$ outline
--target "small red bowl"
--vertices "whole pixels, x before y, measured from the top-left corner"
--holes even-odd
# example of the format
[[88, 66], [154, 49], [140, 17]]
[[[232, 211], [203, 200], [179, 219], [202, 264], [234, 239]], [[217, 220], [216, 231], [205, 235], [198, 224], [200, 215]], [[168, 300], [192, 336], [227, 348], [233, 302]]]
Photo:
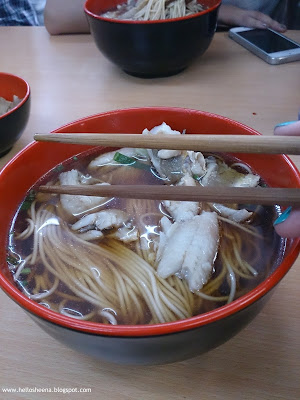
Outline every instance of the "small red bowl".
[[[10, 224], [18, 206], [24, 198], [25, 194], [38, 179], [52, 168], [66, 159], [89, 149], [88, 146], [38, 142], [30, 144], [13, 158], [0, 172], [0, 193], [6, 193], [0, 199], [0, 287], [20, 306], [47, 332], [55, 338], [67, 345], [91, 355], [117, 363], [148, 364], [166, 363], [186, 359], [203, 353], [227, 341], [249, 323], [260, 311], [274, 288], [289, 270], [299, 253], [300, 239], [289, 239], [285, 241], [286, 249], [282, 263], [260, 284], [247, 294], [229, 304], [209, 312], [187, 319], [169, 323], [137, 326], [121, 325], [115, 326], [77, 320], [51, 311], [29, 299], [16, 288], [6, 263], [6, 251]], [[179, 131], [186, 129], [188, 133], [236, 134], [247, 135], [259, 135], [256, 131], [242, 124], [214, 114], [194, 110], [175, 108], [136, 108], [138, 109], [119, 110], [88, 117], [69, 124], [55, 131], [63, 133], [74, 132], [107, 132], [114, 133], [123, 132], [140, 133], [145, 127], [149, 129], [164, 122]], [[284, 155], [263, 155], [239, 154], [236, 156], [252, 167], [270, 186], [283, 187], [300, 187], [300, 173], [288, 157]]]
[[7, 153], [22, 134], [28, 122], [30, 110], [30, 89], [28, 83], [20, 77], [8, 73], [0, 72], [0, 97], [2, 97], [9, 101], [13, 101], [13, 96], [15, 95], [21, 100], [19, 104], [6, 113], [0, 116], [0, 157]]
[[202, 0], [198, 2], [208, 7], [204, 11], [184, 17], [164, 20], [144, 21], [122, 20], [104, 18], [99, 15], [114, 8], [119, 4], [123, 4], [126, 0], [87, 0], [84, 9], [89, 23], [92, 36], [100, 52], [113, 63], [129, 74], [143, 78], [149, 78], [169, 76], [181, 72], [206, 51], [212, 40], [216, 29], [218, 10], [221, 0]]

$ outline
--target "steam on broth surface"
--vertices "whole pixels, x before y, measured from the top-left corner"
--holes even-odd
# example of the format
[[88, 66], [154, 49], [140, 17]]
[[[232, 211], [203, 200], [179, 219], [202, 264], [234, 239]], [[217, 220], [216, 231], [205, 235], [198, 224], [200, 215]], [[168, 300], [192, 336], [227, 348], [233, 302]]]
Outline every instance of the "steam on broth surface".
[[[179, 320], [211, 310], [230, 302], [251, 290], [269, 274], [271, 266], [281, 261], [279, 239], [274, 233], [272, 222], [276, 211], [274, 207], [257, 207], [186, 202], [142, 200], [65, 195], [49, 195], [38, 193], [38, 185], [43, 184], [84, 184], [88, 185], [111, 184], [148, 184], [254, 186], [262, 183], [259, 177], [240, 161], [213, 155], [190, 151], [122, 149], [100, 154], [95, 149], [68, 160], [51, 171], [38, 182], [21, 205], [13, 221], [9, 237], [8, 256], [9, 267], [19, 288], [30, 298], [50, 309], [75, 318], [111, 324], [151, 324]], [[142, 134], [181, 134], [163, 123], [149, 131], [145, 129]]]

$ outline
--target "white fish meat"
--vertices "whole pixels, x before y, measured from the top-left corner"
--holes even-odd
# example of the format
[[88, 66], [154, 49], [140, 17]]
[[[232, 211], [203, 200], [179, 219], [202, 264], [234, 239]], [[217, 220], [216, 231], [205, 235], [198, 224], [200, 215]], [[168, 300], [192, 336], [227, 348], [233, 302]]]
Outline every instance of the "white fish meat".
[[[180, 150], [174, 150], [162, 149], [158, 150], [154, 149], [147, 149], [148, 154], [150, 158], [152, 164], [162, 179], [166, 179], [173, 183], [178, 181], [182, 175], [181, 169], [182, 171], [183, 158]], [[163, 122], [162, 124], [153, 128], [149, 131], [148, 129], [144, 129], [142, 133], [144, 135], [180, 135], [181, 133], [175, 130], [172, 130], [170, 126]]]
[[129, 220], [129, 216], [124, 211], [116, 209], [107, 209], [109, 210], [104, 210], [91, 214], [85, 216], [72, 225], [72, 230], [83, 230], [88, 231], [86, 230], [95, 229], [101, 231], [106, 229], [117, 228], [121, 226]]
[[171, 225], [162, 218], [162, 228], [165, 229], [162, 233], [157, 254], [158, 267], [157, 268], [157, 273], [160, 277], [165, 278], [175, 274], [187, 280], [190, 290], [194, 292], [201, 289], [207, 282], [212, 273], [214, 263], [217, 253], [219, 241], [219, 227], [216, 213], [212, 212], [202, 212], [202, 213], [185, 222], [175, 222]]
[[[60, 198], [63, 209], [69, 214], [73, 216], [79, 216], [86, 212], [94, 210], [105, 204], [110, 198], [105, 197], [91, 196], [75, 195], [61, 194]], [[81, 173], [77, 170], [73, 169], [73, 170], [61, 173], [59, 176], [59, 180], [61, 185], [78, 185], [85, 184], [84, 179], [81, 179], [82, 177]], [[101, 183], [97, 185], [109, 185], [109, 183]]]
[[260, 176], [250, 173], [244, 174], [239, 172], [225, 164], [224, 162], [218, 163], [214, 157], [210, 157], [206, 159], [206, 166], [207, 170], [200, 183], [204, 186], [219, 186], [242, 187], [254, 187], [259, 184]]
[[190, 163], [190, 173], [193, 175], [197, 175], [198, 177], [202, 177], [206, 172], [206, 162], [204, 157], [202, 153], [201, 152], [187, 151], [187, 155], [189, 159]]
[[84, 240], [90, 241], [91, 240], [98, 240], [104, 238], [104, 235], [103, 231], [115, 228], [119, 228], [114, 232], [110, 233], [110, 236], [125, 243], [129, 243], [138, 240], [138, 233], [136, 227], [132, 226], [129, 220], [129, 216], [124, 211], [117, 209], [107, 209], [99, 212], [87, 215], [83, 217], [71, 226], [72, 230], [77, 231], [76, 233]]
[[[185, 201], [174, 201], [166, 200], [162, 202], [168, 211], [175, 221], [185, 221], [190, 219], [194, 216], [198, 214], [199, 210], [199, 202]], [[177, 186], [196, 186], [197, 182], [189, 175], [186, 174], [182, 177]]]
[[213, 203], [212, 205], [213, 209], [219, 213], [220, 215], [233, 221], [238, 223], [243, 222], [248, 220], [252, 217], [253, 213], [245, 209], [234, 209], [217, 203]]

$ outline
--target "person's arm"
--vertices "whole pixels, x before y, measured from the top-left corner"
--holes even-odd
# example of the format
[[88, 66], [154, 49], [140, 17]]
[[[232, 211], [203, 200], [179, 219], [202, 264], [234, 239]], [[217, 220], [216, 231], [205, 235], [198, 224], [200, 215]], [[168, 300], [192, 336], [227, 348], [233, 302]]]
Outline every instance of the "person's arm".
[[68, 33], [89, 33], [89, 27], [86, 16], [84, 12], [84, 8], [85, 0], [47, 0], [45, 7], [44, 14], [44, 23], [47, 30], [51, 35], [54, 35]]
[[242, 9], [235, 6], [222, 4], [219, 9], [218, 22], [225, 25], [232, 26], [240, 26], [254, 28], [265, 29], [270, 28], [276, 31], [280, 32], [284, 32], [286, 29], [286, 27], [277, 22], [267, 15], [257, 11]]

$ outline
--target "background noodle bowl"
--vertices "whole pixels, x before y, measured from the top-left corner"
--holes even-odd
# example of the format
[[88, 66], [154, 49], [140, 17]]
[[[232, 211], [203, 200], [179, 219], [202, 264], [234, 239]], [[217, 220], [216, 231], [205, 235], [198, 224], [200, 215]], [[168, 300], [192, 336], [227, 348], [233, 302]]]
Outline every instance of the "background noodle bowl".
[[90, 27], [91, 33], [96, 45], [102, 54], [128, 74], [144, 78], [162, 77], [177, 74], [186, 68], [207, 50], [213, 38], [216, 29], [218, 9], [221, 0], [203, 0], [199, 3], [206, 9], [200, 12], [179, 18], [152, 20], [124, 20], [102, 17], [101, 14], [113, 9], [119, 4], [123, 5], [124, 1], [108, 0], [103, 1], [93, 0], [87, 0], [85, 4], [85, 11]]

